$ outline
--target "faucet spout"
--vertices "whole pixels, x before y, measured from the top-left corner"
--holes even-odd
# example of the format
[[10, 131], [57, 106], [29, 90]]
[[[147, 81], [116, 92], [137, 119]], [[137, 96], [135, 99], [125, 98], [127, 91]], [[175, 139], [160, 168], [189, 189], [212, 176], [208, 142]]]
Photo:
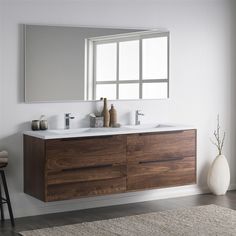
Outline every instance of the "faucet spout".
[[140, 110], [136, 110], [135, 113], [135, 125], [140, 125], [141, 123], [139, 118], [140, 116], [144, 116], [144, 115]]
[[69, 115], [72, 113], [65, 113], [65, 129], [70, 129], [70, 120], [76, 118], [74, 117]]

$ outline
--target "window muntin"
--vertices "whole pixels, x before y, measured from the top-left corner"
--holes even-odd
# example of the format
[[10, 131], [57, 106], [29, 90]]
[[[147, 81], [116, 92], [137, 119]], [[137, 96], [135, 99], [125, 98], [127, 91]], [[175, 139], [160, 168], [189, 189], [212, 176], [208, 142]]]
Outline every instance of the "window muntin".
[[[169, 33], [141, 33], [139, 34], [125, 37], [97, 38], [95, 40], [91, 39], [90, 44], [93, 52], [88, 54], [93, 56], [93, 60], [87, 60], [94, 64], [89, 66], [93, 71], [92, 76], [93, 86], [92, 99], [98, 99], [101, 97], [107, 97], [112, 100], [119, 99], [164, 99], [169, 97]], [[104, 55], [99, 55], [104, 51]], [[107, 89], [111, 91], [106, 91]]]

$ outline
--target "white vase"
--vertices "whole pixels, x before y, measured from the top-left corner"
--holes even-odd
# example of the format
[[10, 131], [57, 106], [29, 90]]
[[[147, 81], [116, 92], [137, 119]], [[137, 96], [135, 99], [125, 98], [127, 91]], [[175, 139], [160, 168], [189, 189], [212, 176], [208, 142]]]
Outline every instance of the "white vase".
[[218, 155], [213, 162], [209, 170], [208, 174], [208, 178], [207, 183], [208, 181], [208, 186], [212, 193], [216, 195], [224, 195], [228, 189], [230, 181], [230, 172], [228, 163], [226, 157], [223, 155]]

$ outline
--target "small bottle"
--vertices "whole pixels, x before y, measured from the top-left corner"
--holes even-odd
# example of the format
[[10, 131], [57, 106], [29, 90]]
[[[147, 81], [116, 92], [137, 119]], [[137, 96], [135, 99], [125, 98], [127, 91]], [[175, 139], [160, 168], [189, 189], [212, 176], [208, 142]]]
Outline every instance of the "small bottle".
[[110, 114], [108, 110], [107, 103], [107, 98], [104, 98], [103, 101], [104, 101], [104, 105], [102, 113], [102, 115], [104, 118], [104, 127], [109, 127], [110, 121]]
[[31, 129], [34, 131], [40, 130], [40, 120], [32, 120], [31, 125]]
[[47, 120], [40, 120], [40, 130], [47, 130], [48, 128], [48, 124]]
[[48, 128], [48, 123], [46, 118], [43, 114], [40, 118], [40, 130], [47, 130]]
[[115, 126], [117, 123], [117, 113], [116, 109], [115, 109], [113, 104], [112, 103], [111, 108], [109, 111], [110, 115], [110, 127], [115, 127]]

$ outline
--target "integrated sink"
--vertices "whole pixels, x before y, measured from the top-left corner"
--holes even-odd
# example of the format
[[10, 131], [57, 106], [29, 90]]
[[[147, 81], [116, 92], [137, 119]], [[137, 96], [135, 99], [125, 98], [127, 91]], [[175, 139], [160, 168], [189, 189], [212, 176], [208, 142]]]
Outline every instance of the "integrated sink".
[[57, 135], [74, 135], [84, 133], [102, 133], [113, 132], [111, 133], [133, 130], [146, 130], [162, 128], [166, 128], [173, 127], [172, 125], [160, 124], [142, 124], [140, 125], [130, 125], [124, 126], [117, 128], [108, 127], [108, 128], [103, 127], [101, 128], [84, 128], [74, 129], [48, 130], [49, 133]]
[[140, 125], [135, 125], [123, 126], [126, 127], [128, 129], [134, 129], [139, 130], [152, 129], [161, 128], [165, 128], [174, 127], [173, 125], [161, 124], [142, 124]]
[[111, 132], [124, 131], [128, 129], [129, 128], [124, 127], [114, 128], [109, 127], [107, 128], [103, 127], [101, 128], [86, 128], [72, 129], [50, 130], [47, 131], [51, 133], [51, 134], [62, 135], [70, 135], [84, 133], [93, 133], [93, 132], [97, 133], [101, 132], [102, 133], [107, 132]]
[[67, 135], [66, 134], [70, 135], [68, 134], [77, 134], [86, 132], [91, 129], [89, 128], [81, 128], [77, 129], [69, 129], [53, 130], [52, 130], [47, 131], [53, 134], [63, 135], [63, 134]]
[[105, 128], [105, 127], [103, 128], [91, 128], [87, 131], [90, 132], [111, 132], [124, 131], [128, 129], [125, 127], [119, 127], [115, 128], [109, 127]]

